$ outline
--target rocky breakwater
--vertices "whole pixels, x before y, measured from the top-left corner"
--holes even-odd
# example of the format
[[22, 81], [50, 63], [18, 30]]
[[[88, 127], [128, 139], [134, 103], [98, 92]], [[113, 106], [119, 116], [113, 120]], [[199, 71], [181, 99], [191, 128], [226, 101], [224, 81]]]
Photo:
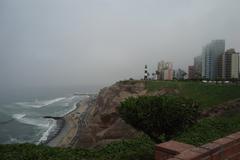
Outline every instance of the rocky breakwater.
[[143, 81], [126, 81], [122, 82], [118, 82], [110, 87], [107, 87], [101, 90], [93, 103], [89, 105], [89, 107], [85, 117], [86, 125], [82, 125], [78, 132], [77, 139], [74, 144], [74, 147], [81, 147], [85, 148], [101, 146], [108, 143], [121, 139], [131, 138], [137, 135], [137, 131], [127, 124], [120, 118], [118, 113], [117, 108], [120, 104], [120, 102], [127, 98], [132, 96], [136, 97], [137, 96], [146, 95], [147, 91]]

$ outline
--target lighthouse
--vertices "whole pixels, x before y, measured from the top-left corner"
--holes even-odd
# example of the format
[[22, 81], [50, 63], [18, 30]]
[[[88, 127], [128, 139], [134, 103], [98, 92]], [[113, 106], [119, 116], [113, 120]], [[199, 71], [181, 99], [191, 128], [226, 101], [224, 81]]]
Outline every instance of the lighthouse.
[[144, 76], [144, 80], [147, 80], [148, 78], [148, 77], [147, 64], [146, 66], [145, 64]]

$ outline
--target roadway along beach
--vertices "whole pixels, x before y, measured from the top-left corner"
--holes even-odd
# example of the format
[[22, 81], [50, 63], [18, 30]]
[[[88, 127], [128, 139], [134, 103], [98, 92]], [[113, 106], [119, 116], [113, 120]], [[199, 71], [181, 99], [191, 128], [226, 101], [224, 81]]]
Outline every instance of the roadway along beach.
[[64, 121], [62, 124], [60, 131], [55, 137], [48, 142], [47, 141], [47, 145], [54, 147], [71, 147], [72, 142], [75, 136], [77, 135], [79, 127], [80, 119], [81, 114], [82, 114], [87, 110], [88, 106], [88, 103], [93, 99], [90, 97], [83, 100], [76, 104], [76, 109], [69, 113], [64, 116], [62, 120]]

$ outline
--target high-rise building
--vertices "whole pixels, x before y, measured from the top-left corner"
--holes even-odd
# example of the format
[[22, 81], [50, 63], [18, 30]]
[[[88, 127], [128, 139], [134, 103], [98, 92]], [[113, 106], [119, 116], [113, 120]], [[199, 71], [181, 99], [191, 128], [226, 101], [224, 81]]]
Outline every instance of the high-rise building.
[[239, 53], [235, 53], [237, 52], [233, 53], [232, 52], [232, 57], [231, 72], [231, 78], [234, 79], [239, 79], [239, 70], [240, 72], [239, 67], [240, 66], [239, 59]]
[[184, 80], [186, 75], [188, 74], [184, 71], [185, 70], [179, 69], [175, 71], [175, 73], [174, 77], [178, 80]]
[[198, 56], [194, 58], [194, 66], [195, 72], [194, 79], [200, 79], [202, 74], [202, 56]]
[[202, 56], [196, 56], [198, 57], [194, 57], [194, 65], [188, 67], [188, 79], [194, 80], [201, 79], [202, 69]]
[[173, 64], [169, 62], [166, 62], [162, 61], [158, 63], [158, 67], [156, 72], [157, 74], [157, 79], [160, 80], [173, 80]]
[[217, 80], [222, 80], [223, 78], [223, 54], [222, 54], [218, 57], [217, 61], [218, 65], [216, 66], [218, 66], [217, 69]]
[[213, 41], [204, 47], [202, 53], [202, 76], [204, 79], [208, 79], [213, 80], [217, 79], [218, 73], [218, 61], [219, 56], [224, 53], [225, 49], [225, 40], [213, 40]]
[[196, 69], [195, 66], [188, 66], [188, 79], [197, 79], [195, 77], [196, 73]]
[[238, 53], [233, 49], [228, 49], [225, 53], [221, 54], [218, 59], [218, 78], [224, 80], [238, 79], [239, 77], [239, 53]]

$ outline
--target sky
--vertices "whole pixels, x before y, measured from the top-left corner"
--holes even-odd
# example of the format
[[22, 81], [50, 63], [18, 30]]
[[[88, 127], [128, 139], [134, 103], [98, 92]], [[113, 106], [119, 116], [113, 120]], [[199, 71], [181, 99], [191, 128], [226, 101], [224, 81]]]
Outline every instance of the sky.
[[162, 60], [173, 62], [175, 68], [180, 68], [187, 69], [187, 66], [193, 64], [193, 57], [201, 54], [202, 47], [206, 44], [215, 39], [226, 39], [226, 48], [235, 48], [239, 53], [240, 49], [240, 0], [234, 0], [118, 0], [0, 0], [0, 88], [17, 87], [65, 86], [82, 85], [90, 86], [93, 85], [101, 85], [105, 86], [120, 80], [132, 78], [138, 79], [143, 78], [144, 70], [144, 64], [148, 65], [150, 72], [154, 72], [157, 67], [157, 63]]

